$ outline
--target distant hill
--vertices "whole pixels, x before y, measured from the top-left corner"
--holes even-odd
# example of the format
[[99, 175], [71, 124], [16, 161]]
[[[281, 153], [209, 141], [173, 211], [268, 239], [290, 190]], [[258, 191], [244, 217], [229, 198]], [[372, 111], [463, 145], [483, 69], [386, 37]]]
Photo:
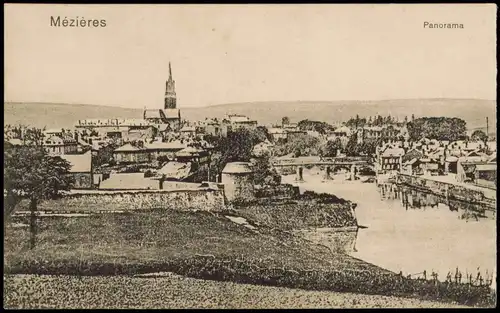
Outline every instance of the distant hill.
[[[489, 117], [490, 132], [494, 132], [496, 128], [496, 101], [490, 100], [458, 99], [408, 99], [406, 100], [359, 101], [302, 101], [284, 102], [280, 101], [266, 102], [256, 102], [225, 104], [202, 107], [184, 107], [180, 106], [182, 117], [189, 120], [201, 120], [214, 117], [221, 118], [226, 114], [241, 114], [246, 115], [262, 124], [280, 123], [282, 116], [288, 116], [293, 123], [305, 119], [325, 121], [330, 123], [344, 121], [357, 114], [361, 117], [366, 117], [378, 114], [383, 115], [390, 114], [402, 120], [407, 115], [409, 119], [413, 113], [415, 117], [424, 116], [441, 116], [462, 118], [466, 121], [469, 129], [485, 127], [485, 118]], [[115, 117], [128, 118], [141, 118], [143, 109], [131, 109], [116, 107], [92, 105], [44, 103], [4, 103], [4, 124], [28, 124], [39, 127], [45, 126], [49, 128], [60, 127], [72, 127], [78, 119], [93, 118], [111, 118]]]
[[79, 119], [100, 118], [111, 118], [115, 117], [126, 118], [141, 118], [142, 114], [142, 109], [131, 109], [116, 107], [94, 105], [76, 104], [46, 103], [30, 103], [10, 102], [4, 104], [4, 124], [20, 124], [29, 125], [37, 127], [58, 128], [58, 127], [71, 128]]

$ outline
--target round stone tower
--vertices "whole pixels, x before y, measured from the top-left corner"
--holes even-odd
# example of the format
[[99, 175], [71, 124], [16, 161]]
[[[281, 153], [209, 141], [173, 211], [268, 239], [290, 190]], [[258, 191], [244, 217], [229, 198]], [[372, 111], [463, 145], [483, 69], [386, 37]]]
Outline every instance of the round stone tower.
[[248, 162], [233, 162], [226, 165], [222, 172], [222, 177], [221, 181], [224, 186], [225, 193], [226, 199], [230, 202], [237, 200], [242, 201], [246, 201], [254, 199], [254, 195], [253, 172]]

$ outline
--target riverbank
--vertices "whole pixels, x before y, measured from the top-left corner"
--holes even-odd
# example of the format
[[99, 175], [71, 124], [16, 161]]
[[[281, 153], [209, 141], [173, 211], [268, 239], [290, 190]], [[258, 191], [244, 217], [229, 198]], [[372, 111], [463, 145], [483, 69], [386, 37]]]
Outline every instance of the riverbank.
[[355, 203], [325, 193], [305, 192], [300, 195], [293, 197], [282, 199], [262, 199], [249, 203], [233, 206], [232, 211], [236, 214], [240, 216], [253, 221], [268, 228], [274, 228], [284, 231], [292, 231], [322, 228], [331, 228], [356, 230], [358, 225], [354, 212]]
[[[7, 227], [5, 236], [4, 273], [12, 274], [72, 275], [76, 280], [83, 276], [105, 276], [111, 279], [120, 275], [126, 276], [158, 272], [172, 272], [186, 277], [249, 284], [315, 290], [410, 297], [426, 300], [440, 300], [450, 303], [463, 299], [452, 286], [437, 290], [434, 284], [415, 282], [343, 253], [334, 253], [326, 247], [313, 244], [292, 234], [263, 226], [253, 229], [239, 224], [224, 216], [208, 212], [186, 212], [171, 210], [155, 210], [148, 212], [138, 212], [126, 214], [106, 214], [75, 218], [47, 217], [41, 219], [37, 247], [30, 251], [27, 246], [29, 234], [26, 227]], [[480, 289], [472, 288], [465, 299], [469, 305], [487, 305]], [[27, 290], [22, 288], [14, 292], [26, 295]], [[116, 287], [108, 293], [117, 292]]]
[[123, 276], [102, 277], [13, 275], [4, 277], [4, 307], [11, 309], [29, 309], [34, 308], [57, 309], [152, 309], [188, 308], [235, 309], [278, 309], [303, 308], [467, 308], [460, 305], [396, 297], [322, 291], [311, 291], [285, 288], [202, 280], [173, 275], [169, 275], [165, 277], [143, 278]]
[[[262, 207], [249, 213], [245, 217], [227, 216], [228, 210], [222, 212], [186, 211], [171, 209], [143, 210], [131, 210], [125, 214], [97, 214], [75, 218], [48, 216], [40, 219], [37, 248], [28, 250], [29, 235], [28, 228], [19, 226], [26, 223], [26, 217], [16, 217], [19, 227], [7, 227], [5, 233], [4, 272], [14, 274], [72, 275], [76, 279], [82, 276], [106, 276], [110, 278], [157, 272], [171, 272], [188, 277], [231, 282], [315, 290], [398, 296], [466, 303], [470, 305], [489, 305], [489, 298], [485, 298], [483, 288], [473, 288], [464, 296], [455, 285], [436, 285], [431, 282], [412, 281], [364, 261], [323, 245], [314, 244], [294, 234], [294, 230], [324, 225], [332, 226], [331, 222], [346, 220], [340, 212], [349, 212], [352, 203], [333, 196], [304, 193], [291, 208], [286, 206], [269, 215], [265, 214], [272, 206]], [[287, 211], [299, 223], [286, 224]], [[307, 210], [299, 201], [307, 201], [314, 197]], [[313, 209], [318, 210], [315, 218], [309, 218]], [[246, 211], [243, 206], [236, 209], [237, 213]], [[355, 222], [355, 217], [350, 215], [350, 220]], [[265, 216], [271, 216], [267, 223]]]
[[[309, 190], [332, 193], [347, 200], [354, 201], [358, 204], [355, 211], [359, 226], [365, 226], [358, 231], [354, 251], [348, 254], [397, 273], [402, 272], [404, 276], [421, 277], [424, 269], [428, 276], [433, 272], [437, 273], [439, 281], [445, 281], [449, 271], [454, 275], [457, 268], [464, 276], [472, 274], [475, 279], [479, 270], [483, 278], [493, 276], [494, 284], [490, 287], [496, 290], [496, 222], [490, 219], [468, 220], [461, 219], [461, 212], [454, 211], [445, 205], [433, 205], [432, 195], [425, 194], [419, 195], [422, 205], [414, 208], [402, 205], [401, 200], [388, 197], [380, 192], [375, 184], [343, 180], [342, 176], [335, 176], [333, 180], [323, 181], [321, 176], [305, 171], [304, 176], [305, 181], [297, 184], [302, 192]], [[294, 175], [282, 177], [284, 182], [294, 183]], [[431, 205], [425, 206], [427, 200]]]

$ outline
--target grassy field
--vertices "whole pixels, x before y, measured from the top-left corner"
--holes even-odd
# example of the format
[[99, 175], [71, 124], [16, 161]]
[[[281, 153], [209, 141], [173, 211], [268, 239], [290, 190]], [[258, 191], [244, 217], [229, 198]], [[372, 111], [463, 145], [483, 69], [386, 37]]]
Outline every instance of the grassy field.
[[172, 210], [143, 212], [131, 214], [112, 214], [94, 215], [90, 217], [70, 218], [47, 217], [40, 220], [37, 246], [33, 251], [28, 250], [29, 234], [27, 228], [6, 228], [4, 257], [6, 269], [13, 272], [25, 271], [34, 266], [38, 272], [45, 267], [48, 273], [56, 271], [57, 264], [79, 264], [85, 275], [85, 267], [90, 268], [94, 264], [124, 264], [128, 266], [125, 272], [144, 271], [148, 268], [171, 263], [172, 260], [187, 260], [195, 257], [212, 256], [218, 259], [239, 259], [264, 266], [284, 267], [297, 270], [316, 269], [341, 269], [385, 271], [379, 268], [345, 255], [331, 255], [328, 249], [310, 244], [305, 241], [285, 233], [263, 229], [256, 231], [241, 226], [224, 217], [204, 212], [183, 212]]
[[[173, 210], [153, 210], [149, 212], [140, 212], [125, 214], [104, 214], [78, 218], [44, 217], [39, 221], [38, 244], [34, 250], [28, 250], [28, 230], [24, 227], [6, 227], [4, 243], [4, 273], [11, 274], [73, 275], [77, 280], [79, 276], [107, 276], [111, 281], [118, 275], [130, 275], [157, 272], [171, 272], [188, 277], [222, 281], [304, 289], [413, 297], [424, 299], [440, 299], [448, 302], [459, 301], [469, 304], [487, 305], [490, 300], [483, 289], [466, 289], [459, 286], [439, 285], [437, 290], [433, 282], [417, 282], [409, 280], [365, 262], [341, 253], [333, 253], [325, 247], [312, 244], [293, 235], [265, 225], [253, 230], [233, 222], [223, 216], [207, 212], [185, 212]], [[25, 294], [27, 286], [21, 286], [17, 293]], [[109, 293], [118, 292], [123, 286], [112, 288]]]
[[207, 308], [229, 309], [234, 308], [251, 308], [255, 309], [268, 308], [407, 308], [459, 308], [464, 306], [437, 302], [395, 297], [321, 291], [313, 291], [215, 281], [202, 280], [173, 275], [169, 277], [143, 278], [122, 276], [106, 277], [45, 276], [27, 275], [4, 276], [4, 307], [18, 309], [43, 308], [66, 309], [110, 309]]

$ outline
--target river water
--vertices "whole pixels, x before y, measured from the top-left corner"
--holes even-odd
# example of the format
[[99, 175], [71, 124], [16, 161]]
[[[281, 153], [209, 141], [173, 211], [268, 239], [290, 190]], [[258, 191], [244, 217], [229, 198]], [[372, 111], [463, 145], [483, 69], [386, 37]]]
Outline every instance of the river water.
[[484, 278], [487, 272], [496, 282], [496, 221], [492, 219], [461, 219], [461, 212], [451, 210], [445, 205], [435, 203], [428, 197], [432, 205], [426, 206], [419, 200], [419, 208], [406, 208], [399, 199], [383, 196], [376, 184], [346, 181], [342, 175], [336, 175], [332, 181], [322, 181], [322, 176], [304, 170], [304, 182], [294, 183], [295, 175], [283, 176], [283, 183], [289, 183], [300, 186], [301, 192], [308, 190], [329, 193], [357, 203], [356, 214], [359, 226], [367, 227], [358, 229], [353, 248], [346, 252], [353, 256], [397, 273], [402, 271], [404, 275], [422, 276], [416, 275], [426, 270], [429, 276], [432, 271], [437, 272], [439, 280], [445, 280], [449, 271], [455, 272], [457, 267], [463, 274], [472, 273], [475, 278], [479, 270]]

